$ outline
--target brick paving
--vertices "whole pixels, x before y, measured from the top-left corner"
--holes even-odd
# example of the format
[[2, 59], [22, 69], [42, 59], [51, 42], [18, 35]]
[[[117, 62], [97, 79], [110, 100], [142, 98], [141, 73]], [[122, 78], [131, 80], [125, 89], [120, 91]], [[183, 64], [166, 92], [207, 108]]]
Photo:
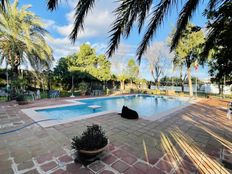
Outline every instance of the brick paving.
[[[232, 160], [232, 120], [226, 119], [226, 110], [222, 108], [227, 106], [227, 101], [212, 99], [206, 99], [171, 114], [165, 119], [154, 121], [150, 121], [142, 119], [136, 120], [128, 120], [121, 118], [116, 114], [109, 114], [55, 126], [47, 128], [43, 128], [36, 124], [30, 126], [15, 132], [5, 134], [1, 134], [3, 132], [15, 129], [33, 121], [21, 112], [21, 109], [26, 108], [67, 103], [64, 99], [52, 100], [41, 100], [24, 106], [20, 106], [13, 102], [4, 103], [0, 103], [0, 174], [8, 174], [12, 173], [23, 174], [23, 173], [32, 174], [40, 173], [67, 174], [77, 173], [84, 174], [115, 174], [119, 173], [130, 174], [163, 174], [174, 173], [178, 174], [204, 173], [232, 173], [232, 171], [223, 166], [222, 160], [226, 161], [230, 163]], [[70, 147], [72, 136], [80, 135], [87, 126], [95, 123], [101, 125], [106, 132], [110, 142], [108, 148], [97, 161], [85, 167], [79, 163], [73, 163], [74, 154]]]

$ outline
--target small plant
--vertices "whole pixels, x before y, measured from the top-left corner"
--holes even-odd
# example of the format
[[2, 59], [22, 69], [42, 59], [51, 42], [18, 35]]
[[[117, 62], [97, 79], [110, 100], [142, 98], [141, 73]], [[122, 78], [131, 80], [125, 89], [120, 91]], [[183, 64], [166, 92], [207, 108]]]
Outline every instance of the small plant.
[[99, 125], [95, 125], [93, 124], [92, 126], [88, 126], [86, 131], [84, 131], [80, 137], [76, 136], [72, 139], [72, 149], [74, 149], [77, 151], [84, 150], [88, 151], [92, 151], [100, 149], [106, 146], [108, 142], [107, 138], [105, 135], [105, 133]]

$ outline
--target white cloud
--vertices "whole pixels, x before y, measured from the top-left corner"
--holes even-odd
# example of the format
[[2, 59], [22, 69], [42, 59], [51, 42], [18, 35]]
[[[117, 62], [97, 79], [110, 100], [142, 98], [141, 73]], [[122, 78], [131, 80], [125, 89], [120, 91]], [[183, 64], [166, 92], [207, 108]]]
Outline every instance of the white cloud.
[[104, 43], [96, 43], [92, 44], [92, 47], [96, 49], [96, 52], [100, 54], [104, 54], [107, 47], [108, 46]]
[[75, 8], [76, 4], [77, 4], [77, 0], [67, 0], [69, 1], [65, 0], [61, 0], [60, 2], [62, 3], [59, 5], [66, 6], [64, 7], [69, 6], [71, 8]]
[[[65, 38], [46, 38], [47, 41], [49, 45], [53, 50], [53, 54], [56, 61], [60, 58], [63, 57], [70, 55], [71, 55], [78, 52], [81, 44], [83, 44], [83, 42], [81, 43], [77, 42], [74, 44], [73, 45], [68, 37], [63, 37]], [[102, 43], [95, 43], [91, 44], [90, 42], [84, 42], [87, 44], [91, 45], [91, 47], [95, 48], [97, 52], [97, 54], [103, 54], [105, 50], [106, 46], [106, 44]]]
[[42, 19], [42, 21], [44, 24], [46, 29], [50, 28], [55, 26], [55, 21], [48, 19]]
[[47, 38], [47, 41], [49, 45], [50, 45], [53, 50], [54, 53], [53, 54], [56, 60], [60, 58], [74, 53], [78, 51], [79, 49], [79, 45], [77, 44], [73, 45], [69, 39], [70, 38], [65, 37], [63, 38], [56, 38], [50, 39], [52, 38]]
[[[74, 20], [75, 8], [77, 1], [73, 0], [65, 1], [67, 0], [62, 0], [60, 5], [70, 8], [69, 12], [64, 15], [67, 21], [67, 25], [61, 25], [53, 20], [47, 19], [42, 19], [45, 24], [45, 28], [52, 32], [56, 32], [60, 34], [60, 36], [53, 39], [47, 39], [48, 43], [53, 48], [54, 54], [55, 59], [72, 54], [78, 51], [80, 44], [79, 40], [84, 38], [85, 42], [90, 41], [91, 37], [105, 37], [108, 31], [113, 18], [112, 10], [113, 10], [115, 4], [113, 0], [111, 1], [100, 0], [96, 2], [96, 5], [92, 11], [91, 10], [85, 20], [85, 26], [84, 24], [85, 29], [83, 32], [79, 33], [77, 42], [73, 45], [68, 37], [72, 30]], [[97, 50], [97, 53], [104, 53], [107, 46], [105, 43], [93, 43], [92, 40], [89, 44]]]
[[100, 43], [101, 42], [94, 43], [91, 40], [92, 37], [106, 37], [109, 30], [109, 27], [113, 19], [113, 15], [112, 13], [115, 3], [113, 0], [111, 1], [100, 0], [96, 2], [96, 5], [93, 10], [89, 12], [88, 16], [86, 17], [84, 26], [85, 30], [78, 34], [77, 42], [73, 45], [68, 37], [71, 32], [73, 28], [74, 16], [75, 12], [75, 8], [77, 1], [73, 0], [66, 1], [62, 0], [60, 5], [70, 8], [69, 12], [64, 15], [67, 21], [67, 25], [61, 25], [53, 20], [47, 19], [43, 19], [44, 24], [46, 29], [52, 33], [57, 32], [60, 36], [53, 39], [47, 39], [48, 43], [52, 48], [54, 52], [54, 56], [57, 61], [61, 57], [69, 55], [74, 53], [79, 50], [80, 43], [79, 39], [85, 39], [81, 42], [91, 41], [89, 44], [96, 49], [97, 53], [105, 53], [106, 48], [107, 46], [104, 42]]
[[[114, 16], [112, 12], [115, 4], [113, 1], [97, 1], [95, 6], [92, 11], [90, 11], [86, 18], [84, 22], [84, 31], [82, 31], [78, 34], [78, 38], [81, 39], [86, 38], [95, 37], [99, 36], [106, 37], [107, 34], [109, 30], [111, 24], [114, 18]], [[73, 0], [70, 4], [71, 11], [65, 15], [68, 23], [65, 25], [56, 25], [56, 28], [59, 33], [63, 36], [68, 36], [71, 32], [73, 27], [75, 10], [74, 8], [76, 4]]]
[[126, 44], [120, 44], [118, 49], [116, 51], [114, 55], [110, 58], [111, 64], [111, 68], [112, 72], [116, 74], [120, 74], [123, 73], [123, 72], [126, 68], [128, 61], [131, 58], [135, 58], [134, 48], [135, 48], [134, 46]]

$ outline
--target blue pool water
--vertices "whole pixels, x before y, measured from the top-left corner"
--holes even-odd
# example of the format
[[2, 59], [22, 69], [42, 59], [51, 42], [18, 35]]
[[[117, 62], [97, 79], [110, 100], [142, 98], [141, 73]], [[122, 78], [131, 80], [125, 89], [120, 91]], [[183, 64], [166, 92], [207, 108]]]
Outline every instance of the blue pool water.
[[[60, 107], [47, 109], [37, 110], [35, 110], [50, 119], [70, 119], [81, 116], [100, 112], [107, 111], [114, 111], [121, 112], [121, 109], [123, 105], [125, 105], [137, 111], [140, 116], [149, 117], [157, 114], [183, 105], [186, 104], [186, 101], [177, 99], [175, 98], [171, 98], [163, 96], [138, 95], [133, 95], [135, 96], [126, 96], [112, 97], [92, 99], [78, 100], [77, 101], [84, 103], [80, 105], [79, 105]], [[94, 110], [90, 108], [87, 107], [92, 105], [97, 105], [101, 106], [101, 108]]]

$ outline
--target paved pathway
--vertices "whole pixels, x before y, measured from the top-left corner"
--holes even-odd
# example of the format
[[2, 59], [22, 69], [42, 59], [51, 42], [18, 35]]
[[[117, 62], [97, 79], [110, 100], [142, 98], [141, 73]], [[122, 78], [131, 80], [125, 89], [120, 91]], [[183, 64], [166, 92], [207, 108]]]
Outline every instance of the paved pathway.
[[[155, 121], [149, 121], [141, 119], [137, 120], [128, 120], [121, 118], [116, 114], [109, 114], [105, 115], [47, 128], [43, 128], [35, 124], [15, 132], [1, 135], [2, 132], [13, 130], [33, 121], [22, 113], [20, 109], [27, 107], [66, 103], [62, 100], [37, 101], [36, 103], [25, 106], [19, 106], [12, 102], [8, 103], [0, 104], [0, 170], [0, 174], [21, 173], [33, 174], [40, 173], [53, 173], [57, 174], [70, 173], [85, 174], [89, 173], [108, 174], [114, 173], [135, 174], [144, 174], [181, 173], [185, 174], [194, 173], [232, 173], [228, 168], [231, 168], [232, 154], [232, 120], [226, 119], [226, 111], [221, 107], [226, 107], [227, 102], [211, 99], [207, 99], [169, 115], [168, 119]], [[80, 135], [87, 125], [98, 124], [102, 126], [110, 140], [110, 144], [107, 150], [99, 160], [85, 167], [78, 163], [73, 163], [73, 153], [70, 148], [71, 140], [73, 136]]]

